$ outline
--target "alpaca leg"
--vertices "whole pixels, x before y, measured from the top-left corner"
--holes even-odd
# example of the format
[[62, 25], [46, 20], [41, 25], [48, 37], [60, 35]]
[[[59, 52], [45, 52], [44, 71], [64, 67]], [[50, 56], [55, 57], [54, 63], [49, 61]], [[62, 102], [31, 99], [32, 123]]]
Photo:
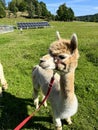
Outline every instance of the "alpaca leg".
[[0, 97], [2, 97], [2, 88], [0, 86]]
[[[47, 102], [45, 100], [44, 105], [46, 108], [47, 106]], [[45, 97], [42, 93], [42, 101]]]
[[37, 91], [34, 87], [34, 105], [36, 106], [36, 110], [39, 106], [39, 102], [38, 93], [38, 89]]
[[2, 87], [5, 91], [8, 87], [8, 86], [4, 76], [3, 67], [0, 63], [0, 78]]
[[66, 119], [67, 122], [70, 126], [72, 124], [71, 117], [70, 117]]
[[56, 129], [54, 130], [62, 130], [62, 124], [60, 118], [55, 118], [53, 119]]
[[5, 90], [8, 88], [8, 85], [5, 79], [1, 79], [2, 88]]

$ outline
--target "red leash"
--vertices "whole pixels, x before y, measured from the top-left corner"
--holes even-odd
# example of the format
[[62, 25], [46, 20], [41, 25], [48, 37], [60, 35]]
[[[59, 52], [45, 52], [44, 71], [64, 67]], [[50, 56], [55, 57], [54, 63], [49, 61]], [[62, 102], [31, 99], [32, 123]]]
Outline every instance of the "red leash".
[[39, 106], [38, 109], [37, 109], [30, 115], [26, 118], [15, 128], [13, 129], [16, 130], [20, 130], [30, 119], [34, 116], [37, 111], [39, 111], [40, 107], [42, 106], [49, 96], [50, 92], [54, 82], [54, 73], [53, 76], [50, 81], [49, 88], [45, 97]]

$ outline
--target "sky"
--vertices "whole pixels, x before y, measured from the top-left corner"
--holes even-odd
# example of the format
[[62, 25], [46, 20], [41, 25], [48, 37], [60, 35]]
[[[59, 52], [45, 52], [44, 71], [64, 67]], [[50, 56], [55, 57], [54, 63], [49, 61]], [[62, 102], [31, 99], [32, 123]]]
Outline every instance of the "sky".
[[[75, 16], [81, 16], [93, 14], [98, 13], [98, 0], [38, 0], [39, 2], [42, 1], [46, 4], [47, 8], [52, 14], [56, 14], [56, 12], [59, 6], [65, 3], [66, 3], [66, 6], [72, 8], [73, 12], [74, 10]], [[12, 0], [6, 0], [6, 3], [10, 1]]]

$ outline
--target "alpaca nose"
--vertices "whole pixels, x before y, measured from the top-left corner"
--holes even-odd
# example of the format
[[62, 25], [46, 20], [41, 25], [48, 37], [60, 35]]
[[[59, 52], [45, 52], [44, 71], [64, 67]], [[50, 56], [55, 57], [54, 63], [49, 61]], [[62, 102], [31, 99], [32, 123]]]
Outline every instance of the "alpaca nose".
[[54, 62], [57, 63], [57, 59], [54, 59]]
[[59, 58], [55, 58], [54, 62], [57, 64], [61, 63], [60, 59]]
[[61, 63], [60, 59], [56, 58], [58, 59], [55, 59], [54, 63], [55, 61], [55, 64], [57, 70], [60, 63]]

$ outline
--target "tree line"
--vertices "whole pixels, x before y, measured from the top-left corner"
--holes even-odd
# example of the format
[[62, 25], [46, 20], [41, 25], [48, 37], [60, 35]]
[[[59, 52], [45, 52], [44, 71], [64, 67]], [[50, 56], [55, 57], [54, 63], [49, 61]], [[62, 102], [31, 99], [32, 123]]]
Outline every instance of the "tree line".
[[67, 7], [65, 3], [59, 6], [58, 10], [56, 11], [56, 15], [51, 14], [50, 10], [49, 12], [46, 5], [43, 1], [39, 2], [37, 1], [39, 0], [13, 0], [7, 4], [9, 5], [7, 7], [6, 5], [5, 0], [0, 0], [0, 18], [6, 17], [6, 10], [8, 10], [9, 14], [9, 18], [12, 12], [16, 18], [17, 16], [17, 12], [23, 12], [27, 11], [28, 13], [28, 17], [31, 18], [41, 18], [49, 20], [53, 20], [66, 21], [73, 21], [75, 17], [74, 15], [74, 11], [72, 9]]
[[98, 22], [98, 13], [93, 15], [80, 16], [76, 17], [76, 20], [80, 21], [91, 22]]

